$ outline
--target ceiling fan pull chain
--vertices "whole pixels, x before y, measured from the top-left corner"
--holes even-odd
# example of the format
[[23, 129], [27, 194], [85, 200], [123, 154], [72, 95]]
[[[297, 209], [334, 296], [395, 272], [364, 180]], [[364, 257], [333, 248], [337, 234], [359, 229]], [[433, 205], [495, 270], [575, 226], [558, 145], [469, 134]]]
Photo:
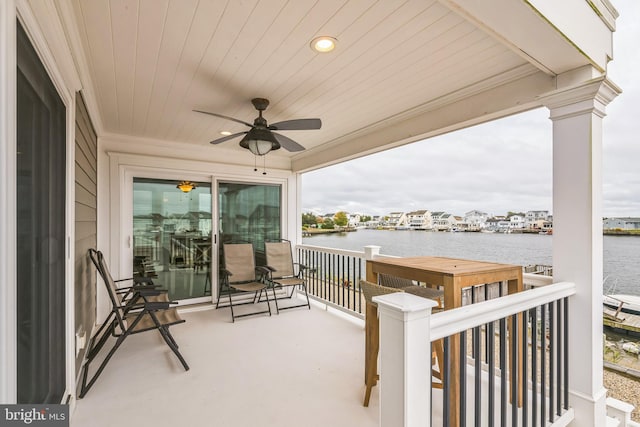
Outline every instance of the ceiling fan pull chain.
[[266, 156], [262, 156], [263, 160], [263, 175], [264, 175], [268, 174], [266, 172]]
[[254, 155], [254, 172], [258, 170], [257, 167], [257, 157], [258, 156]]

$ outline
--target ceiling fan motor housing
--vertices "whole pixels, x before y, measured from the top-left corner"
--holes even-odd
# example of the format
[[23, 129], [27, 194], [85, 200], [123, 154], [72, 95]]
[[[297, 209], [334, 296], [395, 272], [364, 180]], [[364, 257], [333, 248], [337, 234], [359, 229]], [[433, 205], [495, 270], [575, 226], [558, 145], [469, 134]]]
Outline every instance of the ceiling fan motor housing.
[[265, 111], [269, 104], [269, 100], [264, 98], [255, 98], [251, 100], [251, 101], [255, 108], [259, 111]]

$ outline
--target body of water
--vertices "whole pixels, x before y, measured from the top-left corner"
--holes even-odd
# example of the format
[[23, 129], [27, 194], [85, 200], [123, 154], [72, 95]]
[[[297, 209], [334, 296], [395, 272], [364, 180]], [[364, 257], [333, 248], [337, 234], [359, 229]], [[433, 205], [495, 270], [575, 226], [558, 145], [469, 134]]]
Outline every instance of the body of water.
[[[441, 256], [522, 265], [539, 264], [552, 265], [552, 236], [533, 234], [469, 233], [373, 230], [362, 229], [355, 232], [316, 235], [303, 238], [303, 243], [317, 246], [362, 251], [365, 245], [380, 245], [382, 254], [400, 256]], [[604, 268], [603, 289], [604, 293], [616, 293], [640, 295], [640, 236], [604, 236]]]

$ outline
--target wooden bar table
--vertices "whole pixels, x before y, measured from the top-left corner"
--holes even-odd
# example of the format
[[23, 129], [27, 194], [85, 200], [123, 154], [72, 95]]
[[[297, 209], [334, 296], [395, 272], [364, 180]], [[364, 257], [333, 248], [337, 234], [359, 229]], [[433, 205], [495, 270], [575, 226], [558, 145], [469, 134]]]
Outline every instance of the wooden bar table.
[[[369, 282], [378, 283], [378, 274], [385, 274], [397, 277], [419, 281], [431, 287], [442, 287], [444, 291], [444, 309], [449, 310], [462, 306], [462, 290], [469, 287], [498, 282], [508, 282], [508, 294], [523, 291], [522, 270], [521, 266], [442, 257], [420, 256], [418, 257], [390, 258], [379, 258], [367, 261], [366, 277]], [[459, 376], [460, 356], [460, 338], [457, 334], [450, 339], [450, 353], [451, 378], [449, 382], [450, 388], [450, 418], [451, 426], [460, 426], [460, 380]], [[520, 364], [523, 357], [518, 357]]]

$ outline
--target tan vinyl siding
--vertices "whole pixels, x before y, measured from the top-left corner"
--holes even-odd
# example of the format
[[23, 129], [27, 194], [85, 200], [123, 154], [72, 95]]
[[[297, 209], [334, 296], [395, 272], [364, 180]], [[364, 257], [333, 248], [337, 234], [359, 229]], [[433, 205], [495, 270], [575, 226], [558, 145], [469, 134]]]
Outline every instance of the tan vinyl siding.
[[[97, 200], [97, 137], [90, 119], [82, 95], [78, 93], [76, 105], [75, 150], [75, 299], [75, 332], [84, 331], [88, 340], [96, 319], [96, 276], [87, 254], [87, 249], [96, 247], [97, 226], [96, 222]], [[81, 364], [84, 354], [84, 350], [78, 354], [76, 361], [76, 375], [80, 372]]]

